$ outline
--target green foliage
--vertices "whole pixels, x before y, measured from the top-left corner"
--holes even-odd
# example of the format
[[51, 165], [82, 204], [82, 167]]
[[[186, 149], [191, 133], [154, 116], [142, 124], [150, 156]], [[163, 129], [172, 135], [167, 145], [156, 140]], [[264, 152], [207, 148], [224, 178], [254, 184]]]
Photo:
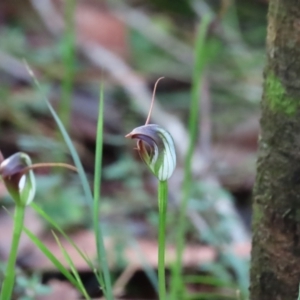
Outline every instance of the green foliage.
[[29, 49], [26, 37], [24, 33], [20, 28], [14, 27], [2, 27], [0, 31], [0, 43], [2, 51], [5, 51], [14, 55], [18, 57], [21, 57], [25, 55], [23, 54], [29, 53]]
[[34, 300], [38, 297], [44, 296], [49, 294], [51, 290], [47, 285], [42, 284], [42, 279], [40, 275], [34, 273], [34, 274], [29, 277], [30, 276], [24, 276], [26, 275], [21, 276], [17, 274], [16, 281], [16, 287], [15, 285], [16, 294], [19, 294], [18, 298], [16, 299], [21, 300]]
[[37, 197], [40, 207], [45, 211], [47, 211], [48, 215], [61, 227], [65, 229], [70, 229], [78, 227], [76, 226], [88, 225], [88, 210], [78, 180], [74, 178], [70, 180], [69, 179], [66, 185], [65, 173], [60, 173], [56, 174], [49, 174], [45, 176], [37, 176]]
[[[42, 279], [40, 274], [34, 273], [31, 275], [26, 274], [16, 267], [16, 277], [15, 284], [13, 292], [13, 299], [24, 300], [35, 300], [39, 296], [48, 295], [50, 292], [50, 288], [42, 283]], [[5, 267], [6, 267], [4, 263], [0, 263], [0, 282], [2, 282], [5, 275]]]
[[[47, 67], [51, 66], [52, 70], [54, 65], [56, 69], [59, 66], [58, 63], [60, 56], [61, 49], [62, 45], [60, 43], [36, 47], [29, 43], [23, 28], [17, 26], [13, 26], [9, 27], [3, 26], [0, 31], [0, 42], [1, 48], [0, 50], [13, 56], [21, 59], [25, 58], [38, 65]], [[65, 44], [65, 41], [62, 43]]]
[[141, 34], [137, 32], [130, 32], [130, 39], [132, 51], [132, 55], [135, 57], [134, 62], [135, 68], [141, 71], [148, 74], [154, 74], [156, 77], [158, 74], [162, 74], [169, 78], [177, 78], [188, 77], [190, 70], [188, 66], [181, 64], [177, 62], [167, 53], [155, 45], [145, 37]]
[[[20, 133], [26, 132], [27, 133], [33, 133], [37, 134], [39, 131], [35, 123], [32, 122], [32, 117], [30, 116], [30, 112], [38, 112], [43, 113], [43, 110], [41, 108], [40, 102], [34, 94], [31, 89], [26, 88], [22, 89], [22, 92], [18, 92], [12, 93], [8, 87], [4, 86], [0, 86], [1, 109], [0, 112], [0, 122], [10, 124], [11, 127], [16, 129]], [[4, 136], [6, 132], [2, 129], [4, 129], [1, 125], [0, 130], [1, 135]]]
[[104, 176], [106, 180], [120, 180], [124, 181], [133, 179], [139, 177], [141, 174], [140, 163], [135, 160], [134, 160], [132, 156], [125, 153], [120, 157], [120, 159], [103, 168], [103, 176]]

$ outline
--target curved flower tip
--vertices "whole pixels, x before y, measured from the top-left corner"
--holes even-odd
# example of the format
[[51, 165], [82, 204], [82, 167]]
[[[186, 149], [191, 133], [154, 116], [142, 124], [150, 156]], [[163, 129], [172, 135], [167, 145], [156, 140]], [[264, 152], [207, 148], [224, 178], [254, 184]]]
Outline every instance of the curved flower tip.
[[176, 166], [176, 155], [174, 143], [172, 137], [169, 132], [164, 129], [158, 125], [154, 124], [150, 124], [138, 127], [125, 136], [133, 139], [137, 139], [137, 149], [142, 159], [150, 169], [155, 176], [161, 181], [164, 181], [170, 178], [173, 173]]
[[6, 187], [10, 194], [17, 204], [22, 205], [27, 205], [31, 203], [34, 198], [36, 189], [36, 184], [34, 174], [32, 170], [27, 170], [32, 164], [30, 157], [26, 154], [22, 152], [19, 152], [1, 161], [0, 162], [0, 174], [4, 182]]

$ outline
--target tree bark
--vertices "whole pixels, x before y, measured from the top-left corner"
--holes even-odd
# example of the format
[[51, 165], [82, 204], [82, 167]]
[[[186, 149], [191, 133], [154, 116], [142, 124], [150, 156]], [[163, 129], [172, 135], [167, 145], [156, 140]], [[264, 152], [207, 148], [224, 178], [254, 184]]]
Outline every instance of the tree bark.
[[300, 278], [300, 0], [270, 0], [268, 18], [267, 51], [267, 63], [264, 76], [264, 92], [262, 100], [261, 134], [260, 139], [256, 181], [254, 191], [253, 216], [253, 241], [251, 265], [251, 271], [250, 300], [297, 300]]

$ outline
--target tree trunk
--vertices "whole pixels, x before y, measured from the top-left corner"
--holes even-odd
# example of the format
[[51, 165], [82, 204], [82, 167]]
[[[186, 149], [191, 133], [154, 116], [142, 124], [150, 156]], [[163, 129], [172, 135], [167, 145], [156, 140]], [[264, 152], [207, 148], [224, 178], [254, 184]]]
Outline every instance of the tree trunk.
[[300, 0], [270, 0], [268, 18], [267, 53], [267, 65], [265, 70], [264, 91], [262, 102], [261, 132], [256, 181], [254, 191], [253, 218], [253, 242], [251, 268], [251, 284], [250, 288], [251, 300], [297, 300], [300, 277]]

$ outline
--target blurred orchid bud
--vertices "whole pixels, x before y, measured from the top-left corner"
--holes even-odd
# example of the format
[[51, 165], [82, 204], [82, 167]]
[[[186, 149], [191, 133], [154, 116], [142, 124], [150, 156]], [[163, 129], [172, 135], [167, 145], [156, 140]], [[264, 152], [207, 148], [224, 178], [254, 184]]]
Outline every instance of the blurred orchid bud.
[[129, 137], [133, 139], [138, 139], [137, 144], [137, 149], [142, 159], [150, 169], [155, 176], [161, 181], [164, 181], [170, 178], [175, 168], [176, 164], [176, 156], [174, 142], [169, 132], [164, 129], [158, 125], [154, 124], [150, 124], [142, 126], [136, 128], [130, 133], [125, 137]]
[[1, 161], [0, 166], [0, 174], [2, 178], [7, 189], [17, 205], [25, 206], [30, 204], [34, 198], [36, 190], [36, 184], [34, 174], [31, 168], [32, 164], [30, 157], [26, 154], [22, 152], [18, 152], [4, 160]]

